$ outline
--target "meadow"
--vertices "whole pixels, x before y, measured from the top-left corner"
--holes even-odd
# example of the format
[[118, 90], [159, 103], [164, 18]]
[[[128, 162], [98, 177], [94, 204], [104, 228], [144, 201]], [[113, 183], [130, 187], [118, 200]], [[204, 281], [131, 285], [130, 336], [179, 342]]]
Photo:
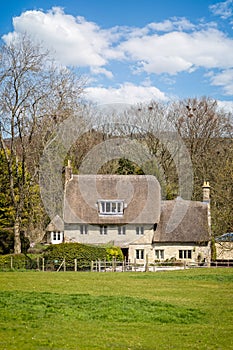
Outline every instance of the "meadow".
[[233, 268], [205, 268], [185, 270], [148, 273], [130, 272], [122, 273], [68, 272], [0, 272], [0, 350], [45, 350], [49, 349], [60, 350], [87, 350], [96, 349], [133, 350], [206, 349], [233, 350], [233, 315], [232, 311], [233, 292]]

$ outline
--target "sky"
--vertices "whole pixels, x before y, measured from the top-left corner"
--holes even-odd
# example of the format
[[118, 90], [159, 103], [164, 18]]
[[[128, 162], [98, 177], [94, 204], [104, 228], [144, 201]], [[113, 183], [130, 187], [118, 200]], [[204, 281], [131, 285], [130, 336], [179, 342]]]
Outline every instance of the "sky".
[[74, 68], [81, 74], [87, 77], [87, 83], [85, 88], [86, 98], [98, 104], [148, 102], [153, 99], [162, 102], [174, 101], [180, 99], [206, 96], [218, 100], [220, 105], [233, 111], [233, 0], [220, 1], [210, 0], [52, 0], [10, 0], [6, 1], [0, 0], [0, 34], [1, 40], [7, 43], [13, 37], [26, 32], [33, 38], [42, 42], [45, 47], [51, 49], [56, 59], [60, 64]]

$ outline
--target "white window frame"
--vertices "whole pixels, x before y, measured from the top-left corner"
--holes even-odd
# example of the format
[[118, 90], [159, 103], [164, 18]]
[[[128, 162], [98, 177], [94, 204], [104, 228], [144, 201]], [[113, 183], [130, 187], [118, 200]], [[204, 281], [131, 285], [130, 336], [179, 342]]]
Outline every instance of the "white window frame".
[[100, 226], [100, 234], [103, 235], [107, 235], [108, 233], [108, 226], [104, 225], [102, 226]]
[[52, 231], [51, 234], [51, 240], [52, 244], [58, 244], [63, 242], [63, 232], [61, 231]]
[[112, 215], [122, 216], [123, 215], [124, 207], [124, 201], [122, 200], [98, 200], [98, 211], [100, 216], [102, 215], [104, 216], [109, 215], [113, 216]]
[[137, 260], [144, 260], [144, 249], [135, 249], [135, 256]]
[[180, 249], [179, 252], [179, 259], [192, 259], [192, 250], [190, 249]]
[[118, 226], [118, 235], [125, 235], [126, 233], [126, 226]]
[[137, 226], [136, 229], [136, 235], [144, 235], [144, 227], [142, 226]]
[[80, 225], [79, 229], [80, 227], [80, 233], [81, 235], [86, 234], [88, 234], [88, 225], [84, 224], [82, 225]]
[[155, 249], [155, 256], [156, 260], [164, 260], [164, 249]]

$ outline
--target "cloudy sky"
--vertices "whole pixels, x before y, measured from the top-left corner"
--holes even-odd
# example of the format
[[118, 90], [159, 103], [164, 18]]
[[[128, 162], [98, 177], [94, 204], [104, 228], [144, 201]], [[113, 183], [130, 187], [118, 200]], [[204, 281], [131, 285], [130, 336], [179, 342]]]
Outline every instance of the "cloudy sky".
[[189, 97], [209, 96], [220, 101], [225, 104], [233, 107], [233, 0], [219, 1], [209, 0], [52, 0], [13, 0], [0, 2], [0, 37], [7, 42], [14, 35], [26, 32], [43, 42], [46, 47], [53, 50], [57, 60], [68, 66], [76, 67], [80, 73], [88, 76], [86, 91], [89, 99], [98, 103], [133, 103], [152, 100], [166, 101]]

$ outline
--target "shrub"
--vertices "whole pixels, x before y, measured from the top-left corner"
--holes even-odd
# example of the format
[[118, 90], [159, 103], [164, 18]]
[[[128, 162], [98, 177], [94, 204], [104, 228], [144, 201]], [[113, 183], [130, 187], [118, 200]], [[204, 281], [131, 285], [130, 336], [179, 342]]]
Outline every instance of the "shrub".
[[37, 262], [32, 259], [26, 255], [24, 254], [9, 254], [5, 255], [1, 255], [0, 258], [0, 269], [2, 270], [15, 269], [19, 270], [18, 269], [22, 270], [25, 269], [32, 269], [37, 268]]
[[82, 269], [90, 265], [91, 261], [98, 260], [102, 260], [107, 259], [108, 254], [106, 248], [103, 247], [86, 245], [78, 243], [63, 243], [55, 245], [50, 245], [46, 250], [43, 255], [46, 264], [51, 263], [56, 267], [60, 265], [65, 258], [67, 268], [68, 267], [74, 267], [74, 260], [77, 259], [77, 268]]
[[124, 257], [122, 251], [119, 247], [113, 246], [112, 247], [108, 247], [106, 248], [107, 254], [107, 259], [108, 261], [112, 261], [114, 257], [117, 261], [123, 261], [124, 259]]

